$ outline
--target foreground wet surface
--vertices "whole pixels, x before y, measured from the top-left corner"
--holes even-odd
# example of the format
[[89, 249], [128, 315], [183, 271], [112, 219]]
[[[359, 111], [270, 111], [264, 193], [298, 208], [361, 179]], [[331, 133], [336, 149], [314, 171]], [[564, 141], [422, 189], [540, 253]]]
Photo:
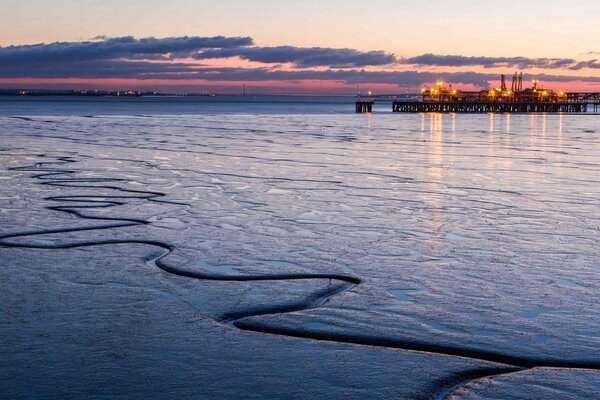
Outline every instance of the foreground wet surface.
[[6, 397], [121, 397], [296, 398], [588, 398], [600, 395], [598, 286], [598, 155], [600, 125], [594, 116], [523, 115], [445, 116], [436, 115], [318, 116], [201, 116], [1, 118], [1, 255], [6, 266], [0, 271], [3, 357], [1, 394]]

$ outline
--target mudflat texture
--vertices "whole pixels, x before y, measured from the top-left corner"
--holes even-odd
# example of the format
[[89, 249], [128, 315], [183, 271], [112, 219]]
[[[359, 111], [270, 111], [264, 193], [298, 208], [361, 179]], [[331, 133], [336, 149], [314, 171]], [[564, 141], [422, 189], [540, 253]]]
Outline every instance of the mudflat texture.
[[294, 398], [519, 399], [534, 398], [587, 399], [600, 396], [599, 271], [600, 123], [596, 116], [524, 115], [214, 115], [202, 116], [0, 117], [0, 258], [0, 398]]

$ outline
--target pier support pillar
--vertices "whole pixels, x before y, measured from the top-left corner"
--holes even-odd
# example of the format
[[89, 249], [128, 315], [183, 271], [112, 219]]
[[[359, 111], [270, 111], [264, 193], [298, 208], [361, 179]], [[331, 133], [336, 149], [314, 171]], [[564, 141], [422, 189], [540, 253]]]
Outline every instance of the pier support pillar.
[[357, 101], [356, 104], [356, 113], [371, 113], [373, 108], [374, 101]]

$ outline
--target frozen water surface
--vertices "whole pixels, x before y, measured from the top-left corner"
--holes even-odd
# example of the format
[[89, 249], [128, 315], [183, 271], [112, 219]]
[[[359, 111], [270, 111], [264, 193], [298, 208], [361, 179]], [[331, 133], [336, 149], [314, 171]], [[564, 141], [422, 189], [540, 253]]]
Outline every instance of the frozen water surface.
[[1, 396], [9, 398], [152, 397], [211, 398], [592, 398], [600, 393], [599, 267], [600, 123], [595, 115], [426, 115], [212, 114], [208, 115], [0, 117], [2, 268], [0, 272]]

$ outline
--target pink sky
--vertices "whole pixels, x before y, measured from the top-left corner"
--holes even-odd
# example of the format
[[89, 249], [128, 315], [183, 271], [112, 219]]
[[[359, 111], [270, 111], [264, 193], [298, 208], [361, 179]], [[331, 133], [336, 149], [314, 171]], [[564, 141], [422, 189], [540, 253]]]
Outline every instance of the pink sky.
[[[13, 62], [7, 47], [60, 41], [79, 43], [100, 35], [112, 38], [131, 36], [138, 38], [176, 38], [186, 36], [209, 37], [251, 37], [255, 43], [251, 47], [268, 48], [286, 46], [301, 51], [315, 47], [331, 49], [333, 54], [341, 49], [352, 49], [360, 54], [377, 51], [394, 56], [397, 62], [368, 64], [342, 68], [330, 64], [303, 66], [293, 62], [275, 62], [253, 61], [236, 56], [193, 60], [187, 57], [169, 62], [194, 64], [213, 69], [226, 68], [247, 74], [241, 79], [229, 76], [223, 80], [199, 74], [198, 78], [170, 79], [166, 74], [163, 78], [142, 79], [124, 74], [112, 76], [65, 72], [64, 76], [36, 71], [31, 65], [0, 68], [0, 86], [7, 87], [141, 89], [180, 92], [217, 90], [236, 94], [244, 83], [254, 92], [277, 92], [354, 93], [357, 82], [361, 90], [382, 93], [414, 91], [427, 84], [432, 84], [437, 77], [456, 82], [454, 86], [468, 90], [498, 84], [496, 76], [503, 73], [510, 77], [517, 70], [522, 71], [530, 78], [543, 75], [557, 76], [561, 79], [541, 79], [546, 88], [570, 91], [600, 91], [600, 48], [597, 41], [597, 17], [600, 13], [600, 3], [593, 2], [583, 7], [571, 7], [566, 13], [564, 2], [556, 0], [505, 1], [493, 3], [467, 0], [421, 2], [416, 0], [375, 0], [369, 1], [343, 0], [288, 2], [260, 0], [251, 3], [239, 0], [204, 1], [175, 0], [81, 1], [5, 0], [0, 23], [0, 67], [4, 51], [9, 62]], [[520, 57], [530, 60], [550, 59], [589, 63], [589, 67], [555, 67], [484, 64], [500, 57], [512, 59]], [[482, 64], [413, 64], [402, 61], [425, 55], [484, 58]], [[376, 76], [378, 72], [413, 72], [430, 73], [431, 79], [409, 81], [402, 76], [392, 76], [386, 81]], [[287, 77], [252, 79], [248, 74], [263, 71], [297, 73], [299, 78]], [[350, 70], [357, 72], [352, 78], [334, 79], [316, 72], [331, 71], [344, 72]], [[70, 68], [81, 63], [81, 70], [90, 69], [81, 60], [73, 59]], [[464, 82], [456, 81], [457, 76], [473, 75]], [[486, 78], [474, 84], [476, 73]], [[158, 62], [150, 58], [143, 61], [148, 65]], [[32, 73], [16, 73], [29, 67]], [[40, 67], [53, 67], [41, 60]], [[372, 73], [358, 76], [361, 71]]]
[[[0, 78], [0, 87], [64, 89], [81, 89], [124, 90], [128, 89], [137, 90], [153, 90], [171, 93], [186, 93], [211, 91], [216, 89], [219, 93], [232, 94], [242, 93], [244, 83], [248, 93], [260, 94], [267, 93], [292, 94], [354, 94], [357, 86], [335, 81], [301, 81], [297, 82], [281, 81], [264, 81], [247, 83], [243, 81], [170, 80], [164, 79], [145, 80], [127, 79], [88, 79], [72, 78], [50, 79], [31, 78], [12, 79]], [[539, 86], [557, 91], [584, 92], [600, 92], [600, 83], [578, 82], [559, 82], [545, 81]], [[395, 84], [360, 84], [359, 89], [362, 94], [371, 91], [375, 94], [406, 93], [406, 89], [402, 90]], [[465, 84], [456, 84], [455, 88], [468, 91], [481, 89], [473, 85]], [[492, 87], [499, 87], [500, 80], [490, 82]], [[435, 83], [431, 82], [431, 87]]]

